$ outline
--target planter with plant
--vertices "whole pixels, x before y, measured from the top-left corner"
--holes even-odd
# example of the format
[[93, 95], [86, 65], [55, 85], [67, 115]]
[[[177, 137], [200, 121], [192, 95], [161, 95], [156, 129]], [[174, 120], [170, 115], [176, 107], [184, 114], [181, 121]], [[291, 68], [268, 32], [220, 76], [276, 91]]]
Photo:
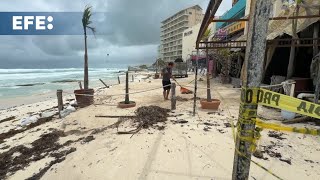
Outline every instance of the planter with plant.
[[[210, 75], [209, 57], [209, 53], [207, 48], [206, 52], [206, 56], [207, 70], [207, 98], [205, 99], [200, 100], [201, 108], [203, 109], [218, 110], [220, 105], [221, 101], [217, 99], [212, 99], [211, 92]], [[211, 29], [207, 29], [203, 37], [204, 42], [205, 41], [208, 41], [212, 33], [211, 34]]]
[[130, 101], [129, 98], [129, 74], [127, 70], [126, 75], [126, 82], [125, 97], [125, 101], [119, 102], [118, 107], [121, 108], [129, 108], [137, 106], [135, 105], [137, 104], [133, 101]]
[[82, 21], [84, 33], [84, 42], [85, 46], [84, 61], [84, 87], [83, 89], [75, 90], [74, 93], [76, 97], [77, 102], [79, 107], [85, 107], [90, 105], [93, 104], [94, 99], [93, 94], [94, 96], [94, 91], [93, 89], [89, 89], [89, 84], [88, 65], [88, 60], [87, 41], [87, 29], [91, 30], [94, 34], [95, 32], [95, 28], [91, 26], [92, 20], [91, 22], [92, 11], [92, 7], [90, 6], [86, 6], [84, 11]]

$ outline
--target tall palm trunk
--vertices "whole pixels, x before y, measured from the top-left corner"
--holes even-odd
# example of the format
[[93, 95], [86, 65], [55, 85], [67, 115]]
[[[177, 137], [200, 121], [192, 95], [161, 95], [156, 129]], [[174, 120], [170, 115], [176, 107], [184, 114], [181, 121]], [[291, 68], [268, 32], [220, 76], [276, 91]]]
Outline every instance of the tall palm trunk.
[[84, 28], [84, 33], [85, 47], [84, 62], [84, 88], [85, 90], [89, 89], [89, 84], [88, 69], [88, 61], [87, 46], [87, 35], [86, 28]]

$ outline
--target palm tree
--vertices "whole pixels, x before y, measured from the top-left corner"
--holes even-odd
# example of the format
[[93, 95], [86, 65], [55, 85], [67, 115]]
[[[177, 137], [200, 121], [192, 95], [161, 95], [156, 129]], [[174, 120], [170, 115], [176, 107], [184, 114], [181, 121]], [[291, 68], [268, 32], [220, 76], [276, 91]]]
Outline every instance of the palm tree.
[[[209, 70], [210, 70], [209, 66], [209, 62], [208, 49], [206, 49], [206, 53], [207, 65], [207, 102], [212, 102], [211, 94], [211, 90], [210, 87], [211, 87], [210, 83], [210, 79]], [[212, 33], [211, 29], [207, 29], [202, 37], [203, 42], [204, 41], [208, 41], [210, 37], [212, 34]]]
[[87, 5], [85, 8], [83, 15], [82, 21], [84, 33], [85, 46], [84, 63], [84, 88], [85, 90], [89, 89], [89, 85], [88, 68], [88, 60], [87, 43], [87, 29], [91, 30], [94, 34], [96, 32], [95, 28], [91, 26], [92, 22], [91, 20], [92, 12], [92, 6]]

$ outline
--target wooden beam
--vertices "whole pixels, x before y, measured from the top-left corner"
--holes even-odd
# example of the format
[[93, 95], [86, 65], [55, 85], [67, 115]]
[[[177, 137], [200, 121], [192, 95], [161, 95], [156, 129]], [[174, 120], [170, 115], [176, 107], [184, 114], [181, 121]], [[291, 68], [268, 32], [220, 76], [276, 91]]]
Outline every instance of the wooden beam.
[[[270, 20], [279, 20], [296, 19], [303, 19], [316, 18], [320, 18], [320, 15], [310, 15], [306, 16], [298, 16], [282, 17], [274, 17], [268, 19]], [[241, 22], [250, 20], [248, 18], [238, 19], [216, 19], [212, 18], [211, 21], [212, 22]]]
[[222, 0], [210, 0], [208, 7], [205, 14], [204, 18], [200, 27], [200, 29], [197, 38], [196, 44], [196, 48], [197, 50], [199, 46], [199, 42], [201, 41], [201, 39], [208, 27], [211, 22], [211, 18], [215, 16], [215, 14], [219, 7], [222, 2]]

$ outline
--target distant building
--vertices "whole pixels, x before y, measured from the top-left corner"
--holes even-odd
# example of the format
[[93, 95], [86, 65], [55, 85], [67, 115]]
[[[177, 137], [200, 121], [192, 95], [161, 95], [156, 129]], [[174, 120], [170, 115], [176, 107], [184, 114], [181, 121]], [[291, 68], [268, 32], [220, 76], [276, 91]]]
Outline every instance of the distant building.
[[[196, 42], [198, 34], [200, 29], [201, 23], [199, 23], [195, 25], [185, 30], [184, 30], [183, 34], [182, 47], [182, 59], [185, 61], [190, 59], [191, 55], [195, 55], [196, 53]], [[216, 23], [211, 23], [210, 27], [209, 27], [211, 30], [211, 37], [212, 37], [216, 30]], [[199, 54], [203, 54], [205, 52], [201, 51], [200, 50]]]
[[161, 40], [161, 47], [159, 51], [161, 55], [160, 55], [164, 61], [173, 61], [178, 58], [182, 58], [182, 54], [183, 48], [182, 44], [183, 34], [186, 29], [202, 22], [203, 17], [202, 8], [198, 5], [196, 5], [189, 8], [182, 10], [174, 15], [162, 21], [160, 38]]
[[191, 55], [194, 54], [196, 44], [197, 36], [199, 32], [201, 24], [202, 23], [200, 23], [196, 25], [185, 30], [184, 30], [183, 34], [182, 47], [182, 58], [184, 61], [188, 59], [190, 59]]

